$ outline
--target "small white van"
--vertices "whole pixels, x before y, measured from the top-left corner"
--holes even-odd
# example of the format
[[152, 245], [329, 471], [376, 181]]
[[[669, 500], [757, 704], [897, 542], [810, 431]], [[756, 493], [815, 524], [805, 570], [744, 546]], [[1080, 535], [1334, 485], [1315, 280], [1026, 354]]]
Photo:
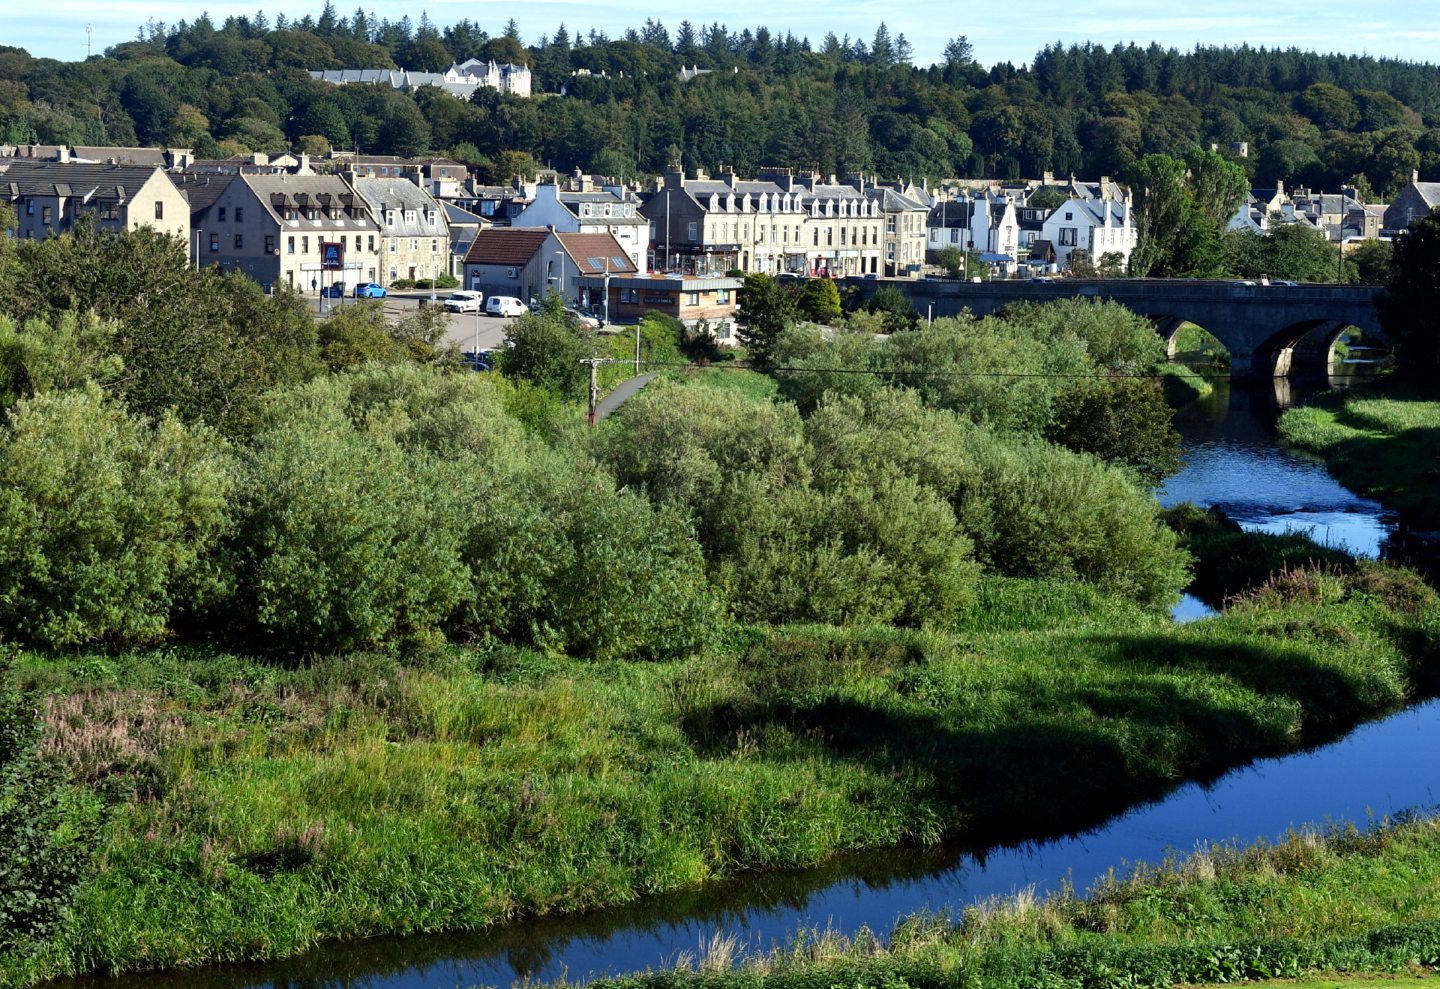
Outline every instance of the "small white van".
[[524, 315], [529, 311], [526, 306], [518, 297], [502, 296], [491, 296], [485, 302], [485, 312], [490, 315], [507, 317]]
[[452, 293], [444, 302], [445, 311], [458, 313], [469, 312], [480, 313], [484, 299], [483, 293], [478, 291], [463, 290]]

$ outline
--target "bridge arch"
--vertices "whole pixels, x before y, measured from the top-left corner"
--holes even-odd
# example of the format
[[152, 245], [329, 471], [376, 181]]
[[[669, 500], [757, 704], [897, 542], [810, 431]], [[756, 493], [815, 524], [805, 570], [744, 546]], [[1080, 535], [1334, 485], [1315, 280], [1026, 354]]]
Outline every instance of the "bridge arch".
[[1257, 344], [1252, 360], [1251, 373], [1258, 376], [1280, 377], [1295, 373], [1318, 376], [1332, 375], [1343, 372], [1342, 360], [1335, 347], [1348, 332], [1359, 329], [1367, 338], [1380, 342], [1387, 351], [1390, 344], [1376, 322], [1370, 327], [1359, 326], [1343, 318], [1322, 318], [1316, 317], [1297, 321], [1282, 327]]

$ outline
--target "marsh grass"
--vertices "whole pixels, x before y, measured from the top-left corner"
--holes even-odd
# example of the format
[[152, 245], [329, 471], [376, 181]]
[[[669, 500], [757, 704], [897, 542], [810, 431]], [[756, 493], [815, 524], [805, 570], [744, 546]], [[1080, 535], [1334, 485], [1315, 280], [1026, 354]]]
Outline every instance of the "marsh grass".
[[[293, 954], [323, 939], [485, 927], [511, 919], [607, 906], [752, 870], [810, 867], [841, 851], [997, 835], [1013, 840], [1080, 828], [1188, 778], [1207, 777], [1247, 759], [1325, 738], [1408, 699], [1434, 664], [1435, 594], [1397, 577], [1348, 575], [1337, 593], [1297, 593], [1295, 581], [1255, 593], [1224, 616], [1181, 626], [1080, 584], [1012, 579], [984, 582], [975, 608], [956, 632], [815, 626], [730, 629], [707, 654], [681, 662], [580, 662], [515, 648], [439, 649], [409, 658], [363, 653], [289, 666], [195, 648], [117, 657], [19, 655], [11, 674], [18, 685], [49, 697], [42, 748], [56, 763], [110, 795], [112, 812], [66, 926], [39, 951], [0, 957], [0, 981], [28, 982], [39, 975], [172, 967]], [[730, 948], [718, 941], [702, 953], [713, 969]]]

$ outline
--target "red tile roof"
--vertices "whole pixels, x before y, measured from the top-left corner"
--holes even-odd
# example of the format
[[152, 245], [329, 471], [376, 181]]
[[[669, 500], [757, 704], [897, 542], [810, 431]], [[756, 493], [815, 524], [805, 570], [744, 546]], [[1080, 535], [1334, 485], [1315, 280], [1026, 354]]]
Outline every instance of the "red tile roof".
[[[610, 233], [557, 233], [556, 236], [579, 270], [585, 274], [598, 274], [604, 271], [607, 257], [609, 274], [622, 274], [638, 272], [638, 268], [630, 259], [625, 249]], [[592, 258], [599, 259], [601, 267], [597, 269], [588, 261]]]
[[522, 266], [528, 263], [551, 233], [548, 229], [493, 228], [479, 231], [465, 258], [466, 264], [480, 264]]

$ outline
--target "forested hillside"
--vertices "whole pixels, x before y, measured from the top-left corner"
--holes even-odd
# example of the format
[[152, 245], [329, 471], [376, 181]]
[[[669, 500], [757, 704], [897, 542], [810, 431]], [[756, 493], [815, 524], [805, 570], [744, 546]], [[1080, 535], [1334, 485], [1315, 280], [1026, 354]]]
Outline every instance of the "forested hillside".
[[[1353, 180], [1364, 196], [1388, 197], [1417, 170], [1440, 171], [1440, 75], [1435, 66], [1364, 57], [1249, 48], [1045, 47], [1028, 66], [981, 66], [964, 37], [951, 40], [941, 65], [914, 66], [908, 41], [879, 25], [872, 39], [777, 37], [763, 27], [738, 31], [683, 22], [672, 30], [652, 20], [616, 39], [564, 29], [527, 47], [514, 20], [495, 36], [471, 20], [441, 27], [427, 18], [378, 21], [359, 10], [347, 19], [327, 5], [319, 17], [257, 16], [147, 25], [139, 38], [79, 64], [32, 58], [22, 49], [0, 47], [0, 142], [188, 146], [206, 157], [243, 150], [346, 148], [379, 154], [453, 153], [484, 164], [506, 149], [530, 153], [538, 163], [617, 174], [654, 173], [679, 153], [688, 165], [753, 172], [764, 164], [841, 172], [861, 168], [914, 178], [1038, 176], [1042, 172], [1121, 175], [1143, 154], [1248, 141], [1244, 165], [1258, 185], [1281, 180], [1329, 189]], [[468, 103], [431, 88], [410, 94], [365, 86], [334, 87], [309, 79], [306, 69], [392, 67], [432, 71], [471, 57], [524, 62], [535, 70], [535, 98], [502, 97], [483, 89]], [[681, 64], [718, 70], [688, 83], [676, 76]], [[524, 166], [522, 156], [508, 156], [497, 173]]]

